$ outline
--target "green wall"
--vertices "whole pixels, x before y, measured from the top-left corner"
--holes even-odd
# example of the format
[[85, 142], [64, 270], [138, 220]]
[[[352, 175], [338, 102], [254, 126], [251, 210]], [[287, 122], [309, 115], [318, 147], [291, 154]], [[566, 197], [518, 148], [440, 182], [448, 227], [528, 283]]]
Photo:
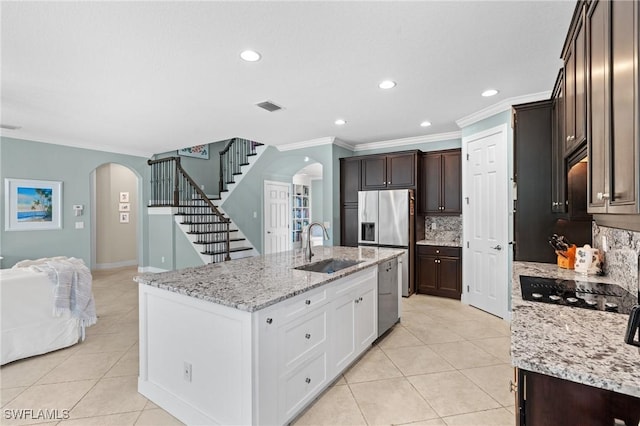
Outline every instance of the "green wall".
[[323, 179], [312, 179], [311, 182], [311, 222], [316, 221], [321, 222], [324, 216], [323, 211], [323, 202], [324, 198], [323, 189]]
[[[10, 138], [0, 136], [0, 177], [3, 181], [0, 214], [0, 253], [4, 258], [2, 265], [6, 269], [21, 260], [63, 255], [82, 258], [88, 266], [91, 261], [91, 172], [101, 165], [108, 163], [116, 163], [129, 168], [140, 178], [140, 187], [138, 205], [142, 207], [140, 217], [137, 241], [141, 242], [138, 252], [140, 265], [147, 265], [147, 248], [146, 244], [148, 231], [146, 216], [146, 207], [149, 197], [148, 178], [146, 158]], [[5, 231], [5, 207], [4, 178], [62, 181], [62, 214], [63, 228], [59, 230], [25, 231]], [[84, 204], [83, 216], [76, 217], [72, 208], [74, 204]], [[75, 229], [75, 222], [84, 221], [84, 229]]]

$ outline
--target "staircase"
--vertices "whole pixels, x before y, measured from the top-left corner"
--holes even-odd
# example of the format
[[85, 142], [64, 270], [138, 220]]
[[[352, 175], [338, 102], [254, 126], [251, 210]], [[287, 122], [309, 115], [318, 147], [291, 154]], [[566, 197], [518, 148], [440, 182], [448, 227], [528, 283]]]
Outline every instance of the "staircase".
[[256, 255], [257, 251], [219, 206], [229, 194], [242, 175], [255, 161], [261, 152], [258, 148], [264, 144], [234, 137], [220, 153], [220, 196], [214, 199], [207, 196], [181, 166], [180, 157], [172, 157], [147, 161], [151, 168], [151, 199], [149, 207], [172, 207], [176, 209], [175, 216], [177, 224], [187, 237], [198, 253], [203, 263], [216, 263], [232, 259]]

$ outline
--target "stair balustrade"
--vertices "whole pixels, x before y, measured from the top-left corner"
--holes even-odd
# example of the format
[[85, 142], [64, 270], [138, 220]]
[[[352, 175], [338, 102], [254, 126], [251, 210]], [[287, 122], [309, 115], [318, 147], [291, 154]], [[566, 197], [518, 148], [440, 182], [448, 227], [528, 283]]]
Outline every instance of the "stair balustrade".
[[225, 217], [181, 166], [180, 157], [169, 157], [155, 160], [147, 160], [151, 168], [151, 196], [149, 207], [175, 207], [179, 210], [175, 214], [184, 217], [181, 223], [189, 226], [188, 234], [194, 235], [196, 239], [195, 244], [203, 245], [204, 250], [200, 253], [211, 256], [213, 263], [222, 261], [230, 260], [230, 219]]
[[241, 138], [234, 138], [229, 140], [227, 144], [223, 150], [219, 152], [220, 158], [220, 176], [219, 185], [220, 195], [224, 192], [228, 191], [228, 185], [235, 182], [235, 176], [242, 175], [241, 166], [249, 164], [248, 157], [257, 155], [256, 148], [264, 144]]

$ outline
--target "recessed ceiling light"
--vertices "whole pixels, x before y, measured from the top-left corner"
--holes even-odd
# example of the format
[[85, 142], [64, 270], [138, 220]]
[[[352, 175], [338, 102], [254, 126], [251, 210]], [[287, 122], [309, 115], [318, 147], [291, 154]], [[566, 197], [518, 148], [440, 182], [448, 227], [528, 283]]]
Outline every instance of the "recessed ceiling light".
[[482, 96], [485, 97], [490, 97], [495, 95], [499, 93], [498, 90], [494, 89], [489, 89], [482, 92]]
[[336, 120], [335, 120], [334, 124], [340, 126], [346, 124], [346, 121], [343, 119], [338, 119]]
[[432, 123], [429, 121], [424, 121], [419, 125], [422, 127], [427, 127], [431, 126]]
[[390, 89], [395, 87], [397, 83], [391, 80], [386, 80], [379, 83], [379, 88], [384, 89]]
[[246, 50], [240, 53], [240, 57], [244, 60], [250, 62], [255, 62], [261, 59], [261, 55], [257, 52], [252, 50]]

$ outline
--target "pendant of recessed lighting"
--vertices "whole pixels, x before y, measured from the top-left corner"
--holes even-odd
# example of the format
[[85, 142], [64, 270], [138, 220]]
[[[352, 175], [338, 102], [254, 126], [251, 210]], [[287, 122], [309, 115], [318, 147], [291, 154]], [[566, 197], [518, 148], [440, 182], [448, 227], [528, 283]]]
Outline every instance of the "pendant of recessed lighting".
[[245, 50], [240, 53], [240, 57], [245, 61], [250, 62], [255, 62], [260, 60], [261, 59], [261, 55], [257, 52], [252, 50]]
[[346, 120], [342, 119], [338, 119], [334, 121], [334, 124], [340, 126], [344, 125], [346, 124]]
[[494, 89], [488, 89], [481, 93], [481, 95], [484, 97], [489, 97], [497, 95], [499, 92], [498, 90]]
[[378, 86], [381, 89], [390, 89], [395, 87], [397, 83], [395, 81], [389, 80], [385, 80], [381, 82], [380, 82]]

